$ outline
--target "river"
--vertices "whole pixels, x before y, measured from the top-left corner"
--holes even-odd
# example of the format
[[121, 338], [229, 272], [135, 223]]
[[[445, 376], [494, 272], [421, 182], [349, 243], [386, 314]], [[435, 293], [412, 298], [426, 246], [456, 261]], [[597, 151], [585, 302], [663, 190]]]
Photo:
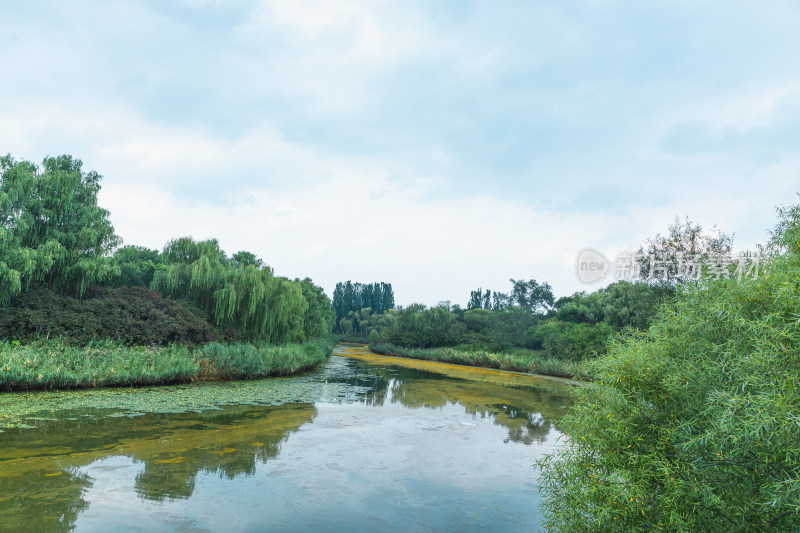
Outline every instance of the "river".
[[540, 531], [535, 460], [564, 443], [557, 423], [571, 400], [571, 384], [554, 379], [414, 360], [377, 356], [361, 345], [342, 344], [323, 367], [299, 376], [261, 380], [146, 388], [0, 394], [0, 530], [5, 531], [361, 531]]

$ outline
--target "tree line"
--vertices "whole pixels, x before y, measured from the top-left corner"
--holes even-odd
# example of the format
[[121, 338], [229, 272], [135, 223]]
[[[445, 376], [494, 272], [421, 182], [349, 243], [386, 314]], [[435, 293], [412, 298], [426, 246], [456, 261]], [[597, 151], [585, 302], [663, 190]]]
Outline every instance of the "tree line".
[[[330, 333], [334, 315], [329, 297], [308, 278], [293, 280], [275, 275], [272, 269], [251, 252], [241, 251], [228, 256], [214, 238], [198, 242], [187, 236], [169, 241], [161, 252], [138, 246], [123, 246], [110, 221], [108, 212], [96, 203], [102, 177], [94, 171], [84, 172], [81, 161], [67, 155], [45, 158], [40, 165], [6, 156], [0, 158], [0, 305], [9, 309], [0, 325], [4, 337], [47, 335], [52, 331], [68, 335], [70, 328], [87, 322], [93, 324], [96, 336], [118, 338], [101, 316], [88, 318], [89, 308], [108, 309], [108, 305], [74, 306], [64, 299], [112, 298], [118, 308], [123, 299], [138, 302], [118, 318], [131, 327], [124, 340], [150, 338], [145, 330], [164, 330], [159, 342], [190, 339], [190, 331], [203, 332], [198, 338], [214, 337], [202, 325], [191, 321], [177, 329], [172, 325], [186, 317], [197, 317], [197, 309], [206, 315], [220, 338], [273, 343], [298, 342]], [[150, 291], [119, 292], [121, 287], [147, 287]], [[180, 303], [176, 306], [161, 303], [166, 296]], [[174, 338], [182, 331], [186, 331], [186, 339]]]
[[[505, 292], [480, 288], [470, 292], [466, 307], [446, 301], [430, 308], [418, 303], [380, 313], [354, 311], [342, 325], [349, 327], [352, 320], [360, 326], [352, 330], [369, 338], [371, 345], [386, 344], [410, 348], [434, 348], [460, 345], [466, 349], [477, 349], [498, 352], [521, 349], [542, 352], [545, 356], [564, 360], [579, 361], [595, 357], [605, 352], [613, 334], [629, 330], [646, 331], [663, 304], [674, 297], [678, 288], [689, 281], [694, 274], [678, 267], [683, 257], [691, 257], [707, 269], [712, 258], [731, 253], [732, 238], [715, 228], [710, 233], [688, 219], [682, 220], [676, 218], [665, 235], [660, 234], [648, 239], [639, 248], [638, 255], [650, 257], [650, 261], [643, 261], [640, 281], [621, 280], [594, 292], [578, 291], [571, 295], [556, 298], [549, 283], [534, 279], [510, 279], [510, 288]], [[659, 269], [652, 269], [654, 264], [665, 265]]]
[[333, 292], [332, 305], [334, 313], [334, 332], [350, 335], [365, 333], [371, 316], [379, 316], [395, 308], [395, 298], [391, 283], [377, 282], [365, 284], [349, 281], [337, 283]]

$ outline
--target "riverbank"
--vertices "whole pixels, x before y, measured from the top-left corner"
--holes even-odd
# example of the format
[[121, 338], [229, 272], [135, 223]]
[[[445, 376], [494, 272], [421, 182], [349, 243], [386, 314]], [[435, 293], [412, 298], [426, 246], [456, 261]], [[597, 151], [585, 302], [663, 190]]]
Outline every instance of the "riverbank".
[[308, 369], [326, 360], [336, 343], [335, 338], [328, 336], [298, 344], [287, 344], [276, 346], [259, 346], [243, 343], [228, 344], [214, 342], [195, 347], [176, 345], [158, 347], [126, 346], [110, 341], [95, 342], [85, 347], [68, 346], [53, 340], [36, 341], [28, 344], [0, 342], [0, 391], [160, 385], [205, 380], [251, 379], [290, 375]]
[[543, 375], [580, 380], [591, 380], [591, 375], [586, 362], [567, 361], [545, 356], [543, 352], [530, 350], [518, 349], [508, 353], [495, 353], [465, 345], [429, 349], [409, 348], [389, 344], [377, 343], [371, 343], [368, 348], [377, 354], [403, 357], [480, 367]]

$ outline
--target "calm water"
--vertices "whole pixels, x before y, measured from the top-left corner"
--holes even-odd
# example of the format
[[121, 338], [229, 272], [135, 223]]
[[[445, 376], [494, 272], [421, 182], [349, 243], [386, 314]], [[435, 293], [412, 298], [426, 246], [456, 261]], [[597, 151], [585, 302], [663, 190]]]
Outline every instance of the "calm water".
[[539, 523], [536, 460], [558, 443], [557, 421], [570, 401], [570, 386], [555, 380], [433, 363], [376, 356], [358, 345], [341, 345], [323, 369], [301, 376], [260, 381], [194, 384], [178, 387], [0, 395], [0, 530], [19, 531], [378, 531], [537, 531]]

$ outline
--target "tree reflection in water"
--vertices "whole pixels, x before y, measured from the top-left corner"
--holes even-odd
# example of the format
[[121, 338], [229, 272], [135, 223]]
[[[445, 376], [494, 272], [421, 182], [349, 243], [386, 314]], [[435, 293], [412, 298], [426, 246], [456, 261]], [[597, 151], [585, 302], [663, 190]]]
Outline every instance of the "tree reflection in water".
[[[199, 473], [215, 474], [224, 479], [251, 476], [257, 473], [257, 465], [277, 457], [289, 436], [318, 415], [314, 403], [291, 403], [279, 406], [233, 405], [197, 412], [127, 416], [112, 409], [54, 412], [54, 419], [36, 421], [36, 429], [14, 429], [0, 434], [0, 530], [41, 531], [72, 531], [79, 515], [89, 505], [84, 497], [94, 483], [83, 467], [113, 457], [127, 457], [141, 466], [133, 482], [134, 491], [143, 501], [158, 502], [189, 499], [194, 493]], [[439, 409], [451, 405], [463, 407], [473, 420], [486, 420], [507, 430], [506, 441], [528, 445], [544, 442], [571, 401], [568, 387], [517, 375], [476, 369], [448, 368], [439, 364], [416, 361], [387, 364], [386, 359], [334, 358], [313, 377], [335, 395], [335, 399], [320, 397], [321, 402], [355, 403], [355, 407], [377, 408], [400, 405], [410, 409]], [[343, 399], [344, 388], [353, 395]]]

